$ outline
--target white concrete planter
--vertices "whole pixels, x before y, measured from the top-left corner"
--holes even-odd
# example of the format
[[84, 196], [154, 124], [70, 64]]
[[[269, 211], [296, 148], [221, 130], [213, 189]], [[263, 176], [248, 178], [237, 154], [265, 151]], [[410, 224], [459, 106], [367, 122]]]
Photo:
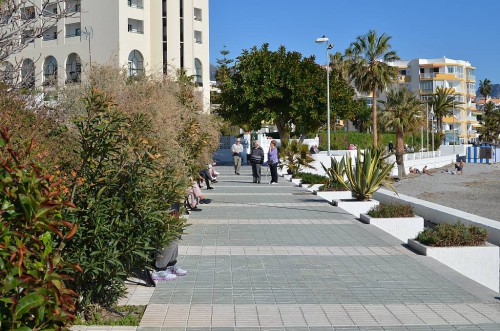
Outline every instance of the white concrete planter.
[[411, 217], [389, 218], [374, 218], [366, 214], [360, 214], [360, 220], [365, 223], [371, 224], [379, 228], [402, 241], [406, 243], [410, 239], [416, 238], [419, 233], [424, 230], [424, 219], [421, 217]]
[[344, 199], [351, 199], [352, 195], [351, 191], [314, 191], [314, 194], [332, 203], [333, 200]]
[[300, 178], [294, 179], [292, 178], [289, 180], [297, 186], [300, 186], [302, 180]]
[[471, 279], [499, 293], [499, 247], [488, 243], [484, 246], [448, 247], [433, 247], [427, 246], [415, 240], [409, 240], [408, 243], [411, 248], [422, 254], [433, 258]]
[[302, 184], [302, 182], [300, 186], [311, 192], [313, 192], [318, 190], [325, 184]]
[[287, 181], [291, 181], [292, 175], [285, 174], [284, 176], [283, 174], [283, 178]]
[[355, 216], [359, 218], [361, 214], [365, 214], [373, 207], [380, 204], [375, 200], [364, 201], [360, 201], [350, 198], [352, 199], [339, 199], [333, 200], [333, 205], [339, 207]]

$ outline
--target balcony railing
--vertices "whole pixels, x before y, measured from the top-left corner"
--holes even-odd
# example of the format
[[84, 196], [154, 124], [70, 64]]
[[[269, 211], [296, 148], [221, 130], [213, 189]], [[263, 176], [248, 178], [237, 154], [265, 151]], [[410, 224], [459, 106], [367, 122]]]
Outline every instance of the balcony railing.
[[475, 81], [476, 79], [475, 75], [467, 75], [467, 80], [471, 81]]
[[45, 41], [56, 40], [57, 38], [57, 32], [52, 32], [54, 33], [50, 33], [43, 36], [43, 40]]
[[128, 2], [128, 6], [132, 8], [143, 9], [144, 7], [142, 1], [133, 1], [129, 0]]
[[145, 33], [141, 30], [137, 28], [133, 27], [129, 27], [128, 30], [128, 32], [140, 34], [144, 34]]

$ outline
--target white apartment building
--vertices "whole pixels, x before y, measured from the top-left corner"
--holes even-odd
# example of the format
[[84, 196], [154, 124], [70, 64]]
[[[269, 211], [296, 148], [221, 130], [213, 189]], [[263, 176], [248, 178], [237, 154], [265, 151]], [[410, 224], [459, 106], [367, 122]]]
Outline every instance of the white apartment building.
[[[198, 88], [203, 91], [203, 101], [206, 112], [210, 110], [209, 39], [209, 0], [66, 0], [64, 4], [72, 16], [61, 20], [42, 37], [33, 41], [21, 52], [13, 56], [5, 66], [21, 63], [21, 78], [26, 86], [41, 86], [46, 94], [65, 84], [79, 82], [82, 78], [82, 68], [92, 63], [107, 64], [114, 64], [127, 69], [128, 75], [132, 76], [144, 73], [150, 74], [166, 72], [173, 74], [180, 68], [185, 69], [187, 76], [193, 76]], [[46, 16], [60, 9], [55, 6], [46, 8]], [[31, 0], [39, 6], [43, 0]]]
[[476, 130], [478, 123], [476, 115], [481, 114], [476, 108], [475, 100], [476, 94], [476, 81], [474, 73], [475, 68], [467, 61], [461, 60], [455, 60], [444, 57], [435, 59], [415, 59], [407, 61], [397, 61], [389, 64], [398, 67], [399, 71], [399, 83], [407, 85], [410, 90], [415, 92], [424, 101], [430, 99], [438, 87], [447, 88], [452, 88], [456, 100], [463, 104], [453, 110], [453, 116], [443, 118], [443, 129], [446, 134], [445, 141], [452, 141], [454, 138], [457, 143], [475, 142], [479, 135]]

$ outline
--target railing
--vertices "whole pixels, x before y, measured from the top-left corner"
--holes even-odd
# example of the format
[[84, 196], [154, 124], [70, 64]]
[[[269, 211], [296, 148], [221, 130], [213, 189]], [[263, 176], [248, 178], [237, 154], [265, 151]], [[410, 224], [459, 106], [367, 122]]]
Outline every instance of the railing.
[[476, 95], [474, 94], [476, 93], [475, 89], [467, 89], [467, 93], [470, 94]]
[[140, 34], [144, 34], [144, 32], [143, 31], [138, 29], [139, 28], [129, 27], [128, 30], [128, 32]]
[[421, 79], [425, 79], [434, 78], [436, 75], [436, 73], [421, 73], [420, 76]]
[[143, 8], [143, 3], [141, 2], [135, 1], [131, 1], [129, 0], [128, 2], [128, 6], [132, 8], [143, 9], [144, 7]]
[[43, 36], [43, 40], [45, 41], [56, 40], [57, 38], [57, 32], [53, 32], [55, 33], [48, 34]]
[[476, 79], [475, 75], [467, 75], [467, 80], [471, 81], [475, 81]]
[[66, 37], [69, 38], [73, 37], [77, 37], [81, 36], [81, 31], [74, 31], [76, 32], [66, 34]]

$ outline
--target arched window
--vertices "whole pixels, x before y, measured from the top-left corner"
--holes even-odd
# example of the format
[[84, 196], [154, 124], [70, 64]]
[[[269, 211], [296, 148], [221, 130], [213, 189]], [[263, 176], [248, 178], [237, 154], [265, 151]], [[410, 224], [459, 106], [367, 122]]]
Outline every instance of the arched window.
[[57, 83], [57, 61], [54, 56], [49, 56], [45, 59], [44, 64], [44, 80], [43, 85], [56, 85]]
[[2, 64], [0, 72], [0, 81], [4, 83], [9, 85], [13, 84], [14, 80], [14, 67], [10, 62], [6, 61]]
[[129, 76], [135, 76], [143, 74], [144, 70], [144, 63], [143, 55], [138, 50], [134, 50], [129, 54], [128, 61], [128, 72]]
[[22, 85], [23, 87], [27, 87], [29, 88], [34, 87], [35, 83], [35, 65], [32, 59], [25, 59], [23, 62], [21, 69], [21, 73]]
[[197, 58], [195, 58], [195, 81], [198, 86], [203, 86], [203, 67], [201, 61]]
[[66, 83], [77, 83], [81, 81], [81, 60], [78, 54], [74, 53], [71, 53], [68, 57], [66, 64]]

